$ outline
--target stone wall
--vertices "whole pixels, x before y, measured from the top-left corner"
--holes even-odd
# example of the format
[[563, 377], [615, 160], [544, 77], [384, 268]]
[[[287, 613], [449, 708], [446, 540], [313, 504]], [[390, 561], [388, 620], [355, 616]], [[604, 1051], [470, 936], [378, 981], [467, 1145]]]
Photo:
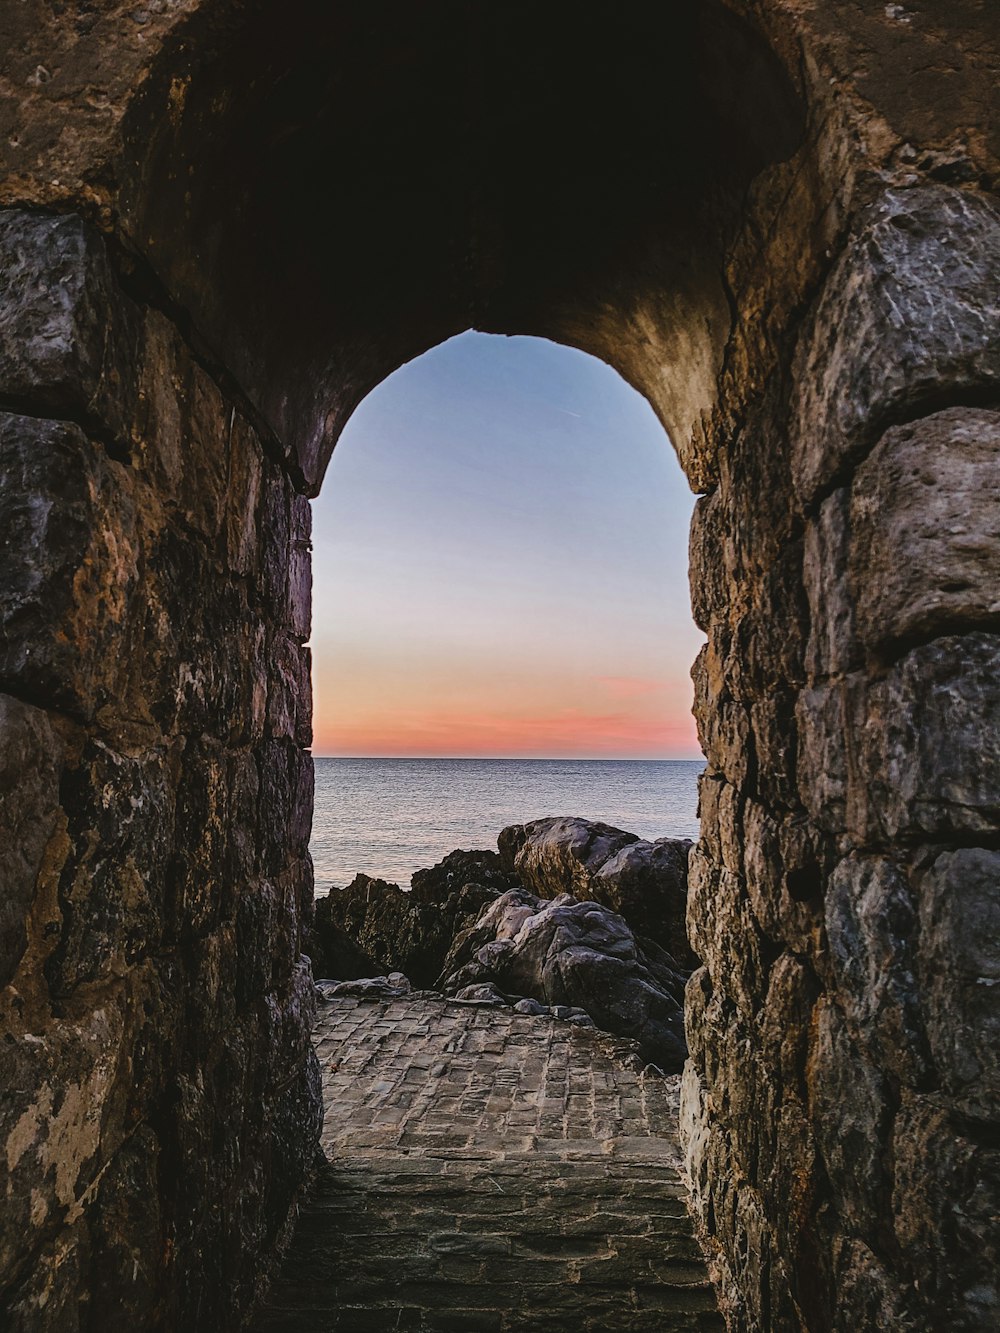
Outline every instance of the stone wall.
[[301, 921], [312, 899], [309, 658], [309, 512], [239, 405], [223, 394], [165, 315], [123, 293], [99, 237], [77, 217], [0, 211], [0, 976], [4, 1038], [0, 1050], [0, 1134], [5, 1160], [0, 1182], [0, 1326], [13, 1330], [220, 1328], [249, 1298], [287, 1219], [318, 1129], [318, 1085], [307, 1037], [313, 1002], [308, 964], [300, 958]]
[[784, 484], [769, 496], [739, 483], [732, 453], [714, 492], [699, 502], [691, 538], [695, 614], [710, 637], [695, 669], [696, 711], [708, 765], [701, 787], [702, 839], [693, 856], [688, 928], [703, 964], [688, 989], [689, 1061], [681, 1119], [701, 1218], [739, 1329], [983, 1329], [999, 1318], [1000, 1124], [1000, 852], [1000, 410], [1000, 328], [1000, 209], [993, 198], [932, 184], [882, 193], [859, 214], [801, 328], [782, 397], [748, 427], [743, 449], [770, 452]]
[[308, 1059], [309, 987], [297, 946], [308, 899], [308, 505], [344, 421], [365, 392], [406, 359], [465, 327], [551, 336], [605, 358], [646, 395], [670, 433], [699, 500], [692, 531], [692, 603], [709, 641], [695, 669], [696, 709], [708, 765], [701, 789], [702, 838], [692, 860], [689, 932], [704, 965], [690, 983], [684, 1127], [699, 1216], [737, 1329], [976, 1328], [996, 1322], [998, 708], [997, 526], [1000, 16], [982, 1], [728, 0], [598, 7], [413, 4], [292, 0], [101, 0], [73, 9], [24, 0], [0, 50], [0, 771], [0, 979], [3, 1003], [0, 1323], [32, 1330], [102, 1326], [225, 1328], [280, 1234], [315, 1135], [316, 1096]]

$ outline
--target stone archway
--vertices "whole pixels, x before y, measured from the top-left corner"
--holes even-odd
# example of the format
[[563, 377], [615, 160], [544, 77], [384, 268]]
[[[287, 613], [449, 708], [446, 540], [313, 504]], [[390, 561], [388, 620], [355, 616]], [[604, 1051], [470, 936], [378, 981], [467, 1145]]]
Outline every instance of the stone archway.
[[691, 982], [685, 1131], [698, 1211], [738, 1328], [977, 1327], [996, 1309], [995, 1015], [989, 1010], [998, 831], [996, 538], [991, 521], [1000, 372], [996, 126], [988, 115], [1000, 44], [995, 18], [943, 1], [866, 13], [838, 0], [819, 13], [788, 0], [600, 9], [586, 21], [576, 7], [340, 6], [195, 0], [171, 9], [106, 3], [71, 17], [27, 10], [8, 21], [0, 257], [1, 676], [4, 901], [2, 905], [6, 1201], [0, 1237], [1, 1308], [12, 1327], [164, 1326], [223, 1327], [253, 1296], [261, 1258], [280, 1240], [311, 1149], [316, 1110], [308, 972], [299, 961], [300, 924], [309, 904], [308, 503], [343, 420], [364, 392], [403, 360], [462, 327], [544, 334], [604, 357], [647, 396], [669, 429], [700, 500], [692, 534], [693, 607], [710, 641], [696, 668], [697, 712], [708, 763], [690, 909], [691, 940], [706, 965]]

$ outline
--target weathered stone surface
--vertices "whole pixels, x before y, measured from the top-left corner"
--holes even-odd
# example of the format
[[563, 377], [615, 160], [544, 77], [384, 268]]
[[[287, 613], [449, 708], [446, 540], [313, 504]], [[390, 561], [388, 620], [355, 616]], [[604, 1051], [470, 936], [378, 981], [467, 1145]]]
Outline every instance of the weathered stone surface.
[[637, 940], [621, 917], [595, 902], [581, 902], [566, 894], [549, 901], [517, 888], [498, 897], [474, 924], [457, 936], [444, 963], [439, 988], [452, 995], [469, 986], [492, 983], [504, 996], [532, 998], [549, 1005], [583, 1009], [598, 1027], [617, 1035], [635, 1038], [646, 1058], [669, 1070], [679, 1070], [685, 1054], [682, 1011], [684, 974], [673, 959], [650, 940]]
[[121, 447], [128, 449], [136, 406], [135, 356], [140, 320], [136, 308], [119, 292], [102, 238], [75, 215], [56, 217], [18, 210], [3, 210], [0, 216], [0, 394], [6, 400], [44, 414], [75, 419], [110, 433]]
[[876, 650], [896, 643], [1000, 623], [1000, 413], [958, 407], [888, 431], [856, 474], [851, 493], [851, 542], [850, 567], [860, 634], [868, 646]]
[[825, 285], [799, 352], [793, 434], [795, 486], [802, 501], [809, 501], [840, 474], [900, 413], [911, 414], [917, 405], [966, 400], [971, 393], [996, 393], [1000, 378], [1000, 212], [989, 197], [940, 186], [888, 191], [859, 216], [851, 241]]
[[109, 698], [119, 684], [121, 665], [113, 646], [122, 632], [137, 583], [137, 539], [134, 495], [125, 471], [105, 459], [77, 426], [0, 412], [0, 528], [4, 535], [0, 556], [0, 680], [38, 700], [46, 699], [86, 717]]
[[62, 748], [45, 713], [0, 693], [0, 887], [0, 986], [8, 984], [27, 944], [26, 921], [46, 847], [57, 826]]
[[829, 878], [826, 902], [826, 928], [837, 987], [837, 998], [847, 1019], [870, 1055], [884, 1071], [915, 1084], [927, 1076], [927, 1047], [916, 972], [916, 912], [905, 877], [897, 865], [885, 858], [852, 856], [839, 863]]
[[995, 1221], [1000, 1210], [1000, 1153], [988, 1132], [983, 1135], [983, 1123], [953, 1113], [937, 1096], [906, 1096], [895, 1124], [895, 1184], [893, 1200], [894, 1229], [910, 1270], [919, 1276], [922, 1309], [914, 1322], [918, 1328], [952, 1328], [970, 1333], [992, 1326], [1000, 1299], [1000, 1238]]
[[542, 897], [553, 898], [564, 893], [600, 903], [625, 918], [635, 932], [655, 940], [681, 963], [693, 962], [687, 942], [685, 925], [688, 841], [663, 838], [651, 842], [608, 825], [571, 817], [551, 817], [504, 829], [497, 840], [503, 865], [527, 888]]
[[[813, 681], [855, 670], [861, 665], [861, 651], [855, 628], [855, 604], [849, 584], [848, 562], [851, 518], [851, 493], [845, 486], [831, 494], [821, 505], [816, 516], [807, 523], [804, 545], [803, 573], [810, 613], [810, 633], [806, 655], [807, 672]], [[864, 571], [863, 562], [857, 566]]]
[[855, 694], [856, 713], [849, 724], [859, 750], [852, 779], [856, 824], [860, 833], [870, 819], [890, 838], [1000, 830], [1000, 637], [980, 632], [964, 636], [947, 636], [912, 651], [866, 694]]
[[919, 941], [919, 972], [931, 1051], [944, 1086], [966, 1113], [989, 1120], [1000, 1103], [1000, 852], [970, 846], [941, 854], [918, 880], [920, 920]]
[[845, 1228], [853, 1234], [874, 1234], [888, 1212], [890, 1179], [882, 1148], [891, 1124], [890, 1092], [883, 1069], [863, 1053], [851, 1035], [836, 1005], [825, 1001], [819, 1008], [808, 1076], [812, 1101], [811, 1116], [823, 1161], [830, 1178], [837, 1182], [837, 1205]]

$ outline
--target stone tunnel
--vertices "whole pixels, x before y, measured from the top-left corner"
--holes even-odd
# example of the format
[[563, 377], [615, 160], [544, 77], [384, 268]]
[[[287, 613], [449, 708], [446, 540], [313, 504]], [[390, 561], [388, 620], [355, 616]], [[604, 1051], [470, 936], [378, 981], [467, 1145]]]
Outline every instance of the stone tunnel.
[[310, 507], [340, 429], [361, 398], [401, 363], [464, 329], [542, 335], [602, 357], [650, 400], [699, 496], [691, 536], [692, 607], [709, 640], [693, 670], [705, 763], [687, 922], [701, 966], [689, 983], [681, 1129], [699, 1231], [733, 1330], [984, 1329], [997, 1326], [1000, 1192], [1000, 464], [1000, 15], [989, 0], [697, 0], [606, 4], [375, 0], [28, 0], [0, 11], [0, 1025], [0, 1326], [29, 1333], [240, 1328], [283, 1246], [315, 1151], [322, 1108], [310, 1035], [315, 999], [301, 934], [311, 910]]

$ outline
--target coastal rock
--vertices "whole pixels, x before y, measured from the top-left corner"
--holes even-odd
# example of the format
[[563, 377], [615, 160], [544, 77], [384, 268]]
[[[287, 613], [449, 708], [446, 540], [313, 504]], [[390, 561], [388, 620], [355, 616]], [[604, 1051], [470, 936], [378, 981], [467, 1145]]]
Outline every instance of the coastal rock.
[[500, 858], [495, 852], [456, 850], [433, 867], [415, 872], [410, 893], [393, 883], [359, 874], [345, 890], [332, 890], [326, 899], [317, 901], [314, 947], [324, 966], [314, 968], [316, 975], [330, 974], [346, 979], [329, 962], [338, 956], [345, 935], [361, 951], [365, 961], [356, 960], [355, 977], [396, 970], [406, 973], [419, 988], [429, 986], [440, 971], [455, 934], [476, 920], [484, 906], [517, 882], [502, 869]]
[[332, 895], [316, 899], [312, 936], [308, 943], [313, 966], [313, 973], [316, 978], [334, 978], [344, 981], [374, 976], [380, 971], [378, 962], [357, 943], [333, 918]]
[[465, 1003], [471, 1003], [496, 1007], [508, 1007], [512, 1002], [491, 983], [480, 983], [466, 986], [460, 989], [452, 998]]
[[369, 1000], [393, 999], [406, 997], [412, 994], [413, 989], [408, 978], [400, 972], [393, 972], [386, 976], [375, 976], [344, 981], [320, 982], [316, 988], [321, 999], [327, 1001], [339, 996], [349, 996]]
[[633, 930], [657, 941], [689, 969], [696, 965], [686, 937], [687, 860], [691, 841], [662, 838], [651, 842], [609, 825], [573, 817], [549, 817], [505, 828], [498, 837], [500, 861], [524, 886], [545, 899], [568, 893], [576, 898], [593, 900], [624, 916]]
[[622, 917], [594, 901], [579, 902], [566, 893], [550, 901], [518, 888], [497, 897], [475, 924], [458, 935], [447, 957], [438, 988], [454, 996], [470, 987], [491, 984], [499, 991], [551, 1006], [554, 1017], [574, 1018], [580, 1012], [605, 1031], [637, 1040], [642, 1056], [667, 1070], [679, 1071], [686, 1053], [683, 1031], [684, 973], [672, 957], [650, 940], [637, 940]]

